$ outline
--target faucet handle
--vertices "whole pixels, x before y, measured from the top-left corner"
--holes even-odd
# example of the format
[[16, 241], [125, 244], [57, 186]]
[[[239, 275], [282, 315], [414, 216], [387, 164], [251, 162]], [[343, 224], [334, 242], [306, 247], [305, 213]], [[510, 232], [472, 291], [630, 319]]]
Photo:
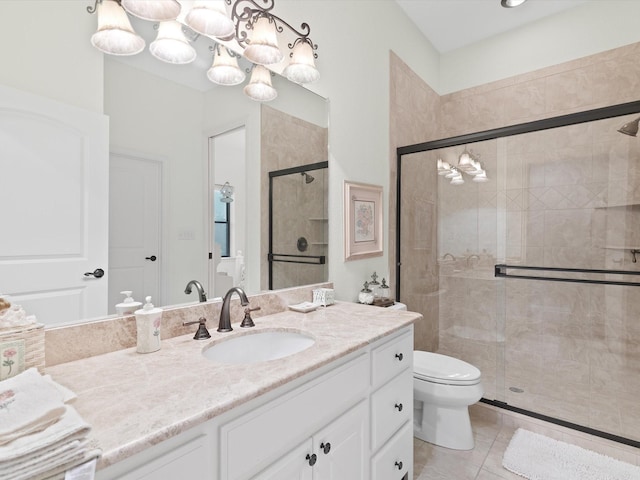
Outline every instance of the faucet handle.
[[250, 315], [251, 310], [252, 311], [256, 311], [261, 309], [261, 307], [256, 307], [252, 308], [246, 307], [244, 310], [245, 314], [244, 318], [240, 326], [241, 328], [245, 328], [254, 327], [255, 325]]
[[207, 321], [205, 317], [200, 317], [198, 321], [183, 322], [183, 326], [191, 325], [196, 323], [200, 324], [196, 333], [193, 338], [196, 340], [206, 339], [211, 337], [211, 336], [207, 329], [205, 325]]

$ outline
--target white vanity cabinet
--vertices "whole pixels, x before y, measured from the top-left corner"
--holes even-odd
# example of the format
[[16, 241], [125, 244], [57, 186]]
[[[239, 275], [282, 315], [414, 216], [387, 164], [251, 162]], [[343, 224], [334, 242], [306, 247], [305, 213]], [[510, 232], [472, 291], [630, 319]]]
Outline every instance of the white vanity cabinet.
[[412, 414], [413, 410], [412, 366], [413, 326], [409, 326], [321, 367], [317, 370], [281, 386], [121, 462], [98, 472], [98, 480], [174, 480], [178, 478], [194, 480], [406, 480], [412, 476], [413, 448]]

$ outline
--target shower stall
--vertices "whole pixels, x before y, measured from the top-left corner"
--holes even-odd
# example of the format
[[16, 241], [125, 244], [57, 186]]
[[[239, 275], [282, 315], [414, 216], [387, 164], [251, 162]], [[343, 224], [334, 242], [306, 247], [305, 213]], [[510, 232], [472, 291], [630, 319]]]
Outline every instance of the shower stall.
[[465, 360], [481, 369], [485, 391], [483, 402], [640, 447], [640, 186], [640, 139], [636, 138], [640, 101], [585, 112], [399, 148], [397, 169], [396, 298], [424, 315], [424, 322], [416, 326], [416, 348], [431, 350]]
[[328, 161], [273, 171], [269, 172], [269, 242], [268, 265], [268, 289], [279, 289], [295, 286], [326, 282], [328, 277], [328, 272], [326, 260], [328, 251], [328, 222], [327, 181]]

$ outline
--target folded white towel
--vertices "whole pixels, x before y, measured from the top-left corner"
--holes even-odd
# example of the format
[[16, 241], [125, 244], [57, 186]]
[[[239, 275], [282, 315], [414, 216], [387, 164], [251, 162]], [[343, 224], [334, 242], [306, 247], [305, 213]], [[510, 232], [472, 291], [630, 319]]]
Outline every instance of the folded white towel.
[[15, 376], [0, 382], [0, 447], [22, 436], [37, 432], [52, 425], [63, 415], [65, 408], [63, 401], [63, 396], [57, 388], [50, 382], [44, 379], [34, 367]]
[[93, 451], [93, 456], [99, 456], [99, 452], [89, 448], [87, 444], [87, 436], [91, 428], [72, 407], [66, 405], [64, 415], [60, 420], [46, 430], [19, 438], [9, 444], [0, 447], [0, 480], [9, 480], [30, 479], [49, 476], [55, 471], [63, 471], [67, 468], [86, 461], [88, 452]]

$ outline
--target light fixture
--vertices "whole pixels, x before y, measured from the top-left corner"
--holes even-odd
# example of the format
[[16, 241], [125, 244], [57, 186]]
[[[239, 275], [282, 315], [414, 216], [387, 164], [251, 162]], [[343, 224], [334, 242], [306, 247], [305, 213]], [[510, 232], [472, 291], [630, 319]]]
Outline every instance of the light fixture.
[[233, 202], [233, 198], [232, 197], [234, 189], [229, 183], [228, 181], [224, 183], [225, 184], [220, 188], [221, 197], [220, 201], [224, 203], [229, 203]]
[[512, 8], [517, 7], [521, 5], [527, 1], [525, 0], [501, 0], [501, 6], [507, 8]]
[[487, 176], [486, 171], [480, 161], [476, 159], [472, 153], [465, 148], [461, 155], [458, 158], [458, 164], [453, 167], [450, 163], [439, 158], [437, 160], [437, 171], [438, 175], [443, 176], [448, 179], [452, 185], [459, 185], [464, 184], [464, 180], [463, 173], [471, 176], [473, 181], [479, 183], [483, 183], [489, 180]]
[[632, 136], [636, 137], [639, 129], [640, 116], [634, 120], [626, 123], [619, 129], [617, 131], [626, 135]]
[[283, 74], [291, 81], [303, 84], [315, 82], [319, 79], [320, 75], [315, 65], [315, 59], [316, 55], [313, 51], [313, 47], [309, 41], [297, 39], [291, 54], [291, 59], [288, 66], [284, 69]]
[[120, 0], [121, 5], [126, 11], [135, 16], [144, 20], [160, 22], [161, 21], [175, 20], [181, 12], [181, 4], [176, 0]]
[[219, 44], [213, 48], [214, 54], [214, 59], [212, 65], [207, 72], [207, 76], [210, 81], [219, 85], [228, 86], [237, 85], [241, 83], [245, 80], [246, 76], [238, 64], [237, 56], [225, 47]]
[[162, 61], [173, 64], [186, 64], [194, 61], [197, 55], [195, 50], [186, 38], [182, 30], [183, 26], [178, 22], [173, 20], [159, 23], [157, 39], [149, 45], [149, 50], [152, 55]]
[[115, 0], [104, 0], [93, 7], [86, 7], [90, 13], [98, 12], [98, 27], [96, 33], [92, 34], [91, 41], [92, 45], [99, 50], [108, 54], [121, 56], [137, 54], [143, 50], [145, 46], [145, 42], [143, 38], [136, 34], [131, 25], [127, 14]]
[[[94, 7], [86, 7], [89, 13], [98, 12], [98, 29], [91, 39], [93, 45], [102, 52], [115, 55], [132, 55], [144, 50], [145, 42], [132, 28], [127, 13], [145, 20], [159, 22], [158, 36], [149, 46], [150, 54], [166, 63], [181, 64], [193, 62], [198, 54], [188, 40], [195, 42], [200, 37], [214, 39], [218, 50], [206, 74], [209, 80], [220, 85], [236, 85], [242, 82], [246, 76], [239, 67], [234, 55], [243, 56], [256, 65], [274, 65], [270, 69], [281, 73], [290, 81], [301, 84], [317, 81], [321, 75], [315, 65], [318, 46], [309, 39], [310, 27], [305, 21], [297, 29], [273, 13], [276, 0], [95, 0]], [[251, 84], [243, 90], [254, 100], [267, 101], [276, 97], [277, 93], [271, 84], [271, 79], [262, 69], [254, 68]], [[288, 35], [282, 42], [287, 44], [290, 54], [285, 56], [278, 44], [280, 35]], [[196, 35], [187, 38], [184, 33]], [[218, 47], [221, 41], [225, 47]]]
[[253, 100], [262, 102], [274, 100], [277, 96], [277, 92], [275, 88], [273, 88], [271, 81], [271, 72], [262, 65], [255, 65], [253, 68], [249, 84], [246, 85], [243, 90], [246, 95]]
[[185, 18], [185, 23], [191, 28], [198, 33], [219, 38], [226, 38], [232, 35], [235, 27], [232, 21], [226, 14], [222, 0], [197, 0], [192, 8], [187, 14]]

